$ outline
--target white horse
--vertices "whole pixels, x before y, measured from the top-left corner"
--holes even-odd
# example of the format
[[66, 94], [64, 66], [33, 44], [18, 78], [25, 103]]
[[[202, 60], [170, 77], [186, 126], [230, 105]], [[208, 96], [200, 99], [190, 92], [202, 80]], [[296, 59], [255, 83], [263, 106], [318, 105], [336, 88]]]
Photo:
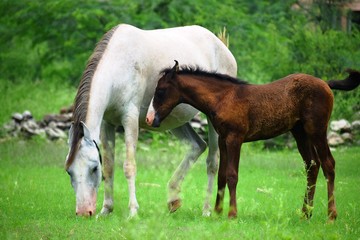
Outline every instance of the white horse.
[[[115, 140], [115, 128], [122, 125], [125, 133], [126, 157], [123, 167], [128, 183], [130, 217], [136, 215], [139, 207], [135, 192], [135, 184], [136, 168], [135, 155], [138, 138], [139, 127], [150, 129], [145, 122], [145, 117], [158, 80], [160, 71], [172, 65], [174, 58], [188, 65], [196, 65], [208, 71], [216, 71], [236, 77], [237, 67], [235, 59], [226, 46], [212, 33], [200, 26], [192, 26], [154, 30], [142, 30], [126, 24], [120, 24], [105, 34], [90, 58], [81, 80], [75, 100], [73, 122], [69, 135], [69, 153], [67, 157], [65, 167], [71, 178], [71, 182], [76, 194], [76, 215], [94, 215], [96, 208], [97, 191], [102, 178], [104, 179], [104, 201], [100, 214], [107, 214], [113, 211], [114, 152]], [[160, 129], [155, 129], [162, 131], [170, 129], [179, 139], [186, 140], [191, 144], [191, 149], [177, 169], [168, 184], [168, 202], [170, 211], [175, 211], [181, 204], [179, 195], [181, 183], [190, 167], [206, 149], [206, 143], [197, 135], [188, 122], [198, 111], [189, 105], [179, 105], [162, 124]], [[217, 171], [217, 136], [211, 124], [209, 130], [209, 152], [207, 160], [208, 188], [203, 210], [204, 215], [210, 215], [210, 199], [212, 191], [214, 178]], [[102, 164], [100, 151], [98, 147], [101, 143], [104, 152]]]

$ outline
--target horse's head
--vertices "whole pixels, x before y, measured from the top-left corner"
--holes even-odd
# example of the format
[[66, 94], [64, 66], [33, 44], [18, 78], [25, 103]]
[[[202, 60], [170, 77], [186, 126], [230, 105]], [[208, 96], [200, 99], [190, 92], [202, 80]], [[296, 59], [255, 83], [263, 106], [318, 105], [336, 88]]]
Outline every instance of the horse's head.
[[175, 59], [175, 64], [173, 68], [164, 71], [164, 75], [159, 79], [154, 95], [153, 99], [151, 101], [146, 117], [146, 121], [149, 126], [155, 127], [159, 127], [163, 119], [169, 115], [173, 108], [177, 106], [180, 102], [180, 96], [178, 90], [177, 83], [175, 80], [179, 67], [178, 63]]
[[102, 176], [101, 171], [101, 157], [98, 145], [94, 139], [90, 137], [90, 132], [84, 123], [82, 122], [76, 127], [72, 126], [69, 132], [69, 141], [70, 149], [66, 161], [66, 170], [71, 179], [71, 185], [73, 186], [76, 196], [76, 215], [90, 216], [95, 214], [96, 206], [97, 191], [101, 181]]

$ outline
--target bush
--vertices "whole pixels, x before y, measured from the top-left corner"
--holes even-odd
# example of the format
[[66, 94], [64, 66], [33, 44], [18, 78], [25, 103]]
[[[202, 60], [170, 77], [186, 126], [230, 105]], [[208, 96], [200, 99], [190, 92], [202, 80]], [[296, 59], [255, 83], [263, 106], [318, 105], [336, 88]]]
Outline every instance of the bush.
[[[238, 61], [238, 77], [253, 83], [266, 83], [295, 72], [302, 72], [314, 75], [323, 79], [337, 79], [345, 77], [343, 71], [347, 68], [360, 69], [360, 31], [353, 30], [351, 34], [331, 29], [312, 21], [306, 13], [292, 8], [295, 1], [235, 1], [225, 0], [220, 2], [212, 0], [184, 1], [160, 0], [151, 1], [135, 0], [130, 2], [125, 0], [113, 1], [82, 0], [24, 1], [2, 0], [0, 6], [0, 62], [1, 81], [10, 81], [14, 83], [27, 82], [67, 82], [77, 86], [87, 60], [94, 48], [96, 43], [107, 30], [120, 23], [128, 23], [146, 29], [162, 28], [183, 25], [199, 24], [216, 33], [225, 26], [230, 35], [230, 49]], [[336, 93], [335, 117], [352, 114], [352, 109], [358, 102], [358, 90], [351, 93]]]

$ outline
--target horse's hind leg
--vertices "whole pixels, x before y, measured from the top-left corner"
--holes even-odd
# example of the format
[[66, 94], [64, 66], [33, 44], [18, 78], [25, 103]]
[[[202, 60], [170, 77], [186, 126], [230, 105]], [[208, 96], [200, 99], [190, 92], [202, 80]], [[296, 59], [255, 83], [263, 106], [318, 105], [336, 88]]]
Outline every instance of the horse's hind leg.
[[104, 200], [102, 209], [100, 213], [102, 215], [110, 214], [113, 210], [113, 193], [114, 171], [114, 159], [115, 137], [115, 127], [103, 121], [101, 127], [101, 139], [103, 151], [103, 168], [102, 168], [104, 183]]
[[328, 145], [326, 136], [326, 132], [318, 136], [317, 136], [313, 138], [314, 144], [315, 147], [319, 157], [321, 163], [321, 167], [325, 176], [327, 182], [328, 198], [328, 216], [330, 221], [331, 221], [335, 220], [337, 216], [337, 212], [335, 202], [334, 191], [335, 169], [335, 161], [330, 151], [330, 149]]
[[175, 129], [170, 130], [178, 139], [183, 140], [191, 144], [191, 149], [187, 154], [185, 158], [180, 164], [169, 181], [168, 186], [168, 206], [170, 212], [175, 212], [181, 205], [181, 201], [179, 195], [181, 188], [181, 184], [183, 181], [185, 176], [189, 170], [191, 166], [195, 163], [199, 156], [204, 152], [206, 148], [206, 144], [199, 136], [190, 125], [191, 124], [187, 123]]
[[218, 135], [209, 119], [208, 120], [208, 129], [209, 127], [208, 136], [208, 146], [209, 150], [208, 151], [208, 155], [206, 160], [208, 181], [207, 190], [206, 196], [203, 209], [203, 216], [210, 216], [211, 214], [211, 206], [210, 201], [212, 196], [214, 181], [218, 168], [217, 154], [218, 150]]
[[307, 177], [307, 186], [304, 199], [302, 210], [306, 218], [310, 218], [312, 214], [313, 203], [314, 193], [315, 195], [316, 184], [318, 173], [320, 167], [320, 163], [317, 155], [315, 150], [310, 141], [305, 131], [301, 125], [297, 125], [292, 131], [292, 133], [297, 143], [297, 146], [305, 164], [305, 168]]

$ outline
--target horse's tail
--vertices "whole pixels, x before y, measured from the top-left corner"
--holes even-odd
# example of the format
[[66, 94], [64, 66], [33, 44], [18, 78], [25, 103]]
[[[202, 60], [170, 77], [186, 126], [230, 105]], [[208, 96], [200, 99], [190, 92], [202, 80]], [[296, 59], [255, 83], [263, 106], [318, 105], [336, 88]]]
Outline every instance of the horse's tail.
[[228, 49], [229, 47], [229, 34], [226, 35], [226, 27], [224, 27], [222, 31], [221, 29], [220, 31], [217, 35], [218, 38], [225, 44]]
[[360, 83], [360, 72], [356, 70], [350, 69], [348, 69], [345, 71], [349, 73], [349, 75], [346, 79], [340, 80], [333, 80], [327, 81], [327, 82], [331, 89], [341, 90], [348, 91], [355, 89]]

